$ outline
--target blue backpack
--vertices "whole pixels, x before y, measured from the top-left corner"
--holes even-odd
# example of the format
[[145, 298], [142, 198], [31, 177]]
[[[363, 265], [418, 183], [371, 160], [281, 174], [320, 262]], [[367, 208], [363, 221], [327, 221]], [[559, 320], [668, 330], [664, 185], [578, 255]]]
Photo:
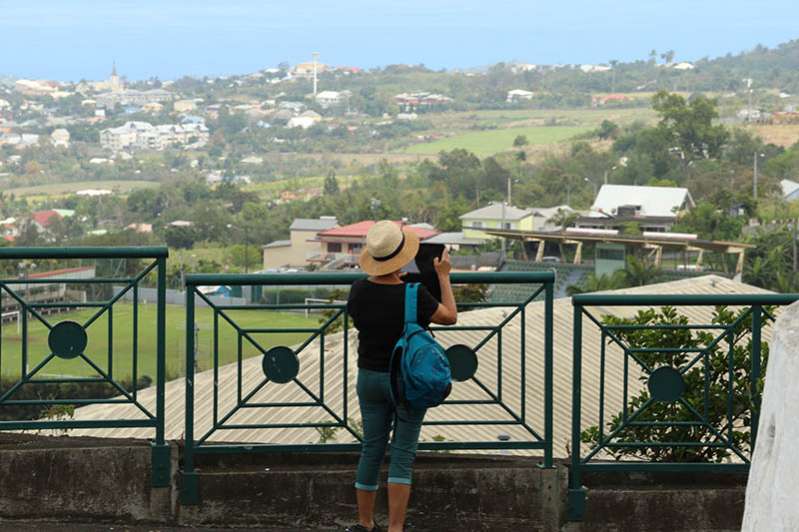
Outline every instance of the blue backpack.
[[450, 393], [452, 385], [450, 365], [444, 349], [432, 336], [429, 332], [420, 326], [417, 322], [418, 283], [408, 283], [405, 290], [405, 324], [403, 333], [393, 349], [390, 365], [390, 372], [393, 401], [395, 405], [402, 403], [414, 409], [424, 409], [440, 405]]

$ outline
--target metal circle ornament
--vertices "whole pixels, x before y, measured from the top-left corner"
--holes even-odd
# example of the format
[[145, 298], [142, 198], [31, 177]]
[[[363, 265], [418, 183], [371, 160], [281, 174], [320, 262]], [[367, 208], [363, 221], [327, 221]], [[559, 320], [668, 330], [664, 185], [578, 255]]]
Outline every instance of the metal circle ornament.
[[684, 394], [686, 386], [685, 382], [680, 372], [672, 367], [664, 366], [653, 371], [649, 377], [647, 385], [652, 399], [661, 402], [672, 402], [676, 401]]
[[263, 371], [265, 375], [270, 381], [281, 384], [290, 382], [298, 375], [299, 369], [299, 359], [293, 350], [285, 346], [278, 346], [271, 349], [264, 354], [262, 365]]
[[77, 357], [83, 353], [87, 346], [88, 338], [86, 331], [83, 326], [76, 322], [68, 320], [57, 323], [50, 331], [48, 337], [48, 344], [51, 351], [54, 355], [64, 359], [72, 359]]
[[449, 347], [446, 351], [446, 355], [449, 361], [453, 381], [462, 382], [471, 378], [475, 375], [478, 365], [478, 361], [476, 353], [471, 347], [461, 344], [457, 344]]

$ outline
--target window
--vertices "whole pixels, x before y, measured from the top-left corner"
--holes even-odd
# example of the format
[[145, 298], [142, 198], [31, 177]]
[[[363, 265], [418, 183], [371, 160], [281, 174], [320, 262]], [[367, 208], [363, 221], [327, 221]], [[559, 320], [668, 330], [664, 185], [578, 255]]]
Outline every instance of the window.
[[597, 258], [603, 260], [625, 261], [625, 254], [624, 250], [620, 249], [598, 248], [597, 251]]
[[505, 222], [503, 228], [507, 230], [513, 229], [512, 228], [512, 223], [510, 222]]
[[475, 228], [479, 229], [483, 227], [483, 223], [479, 221], [475, 221], [471, 224], [473, 228]]
[[342, 244], [340, 243], [327, 243], [327, 252], [330, 253], [340, 253], [342, 250]]

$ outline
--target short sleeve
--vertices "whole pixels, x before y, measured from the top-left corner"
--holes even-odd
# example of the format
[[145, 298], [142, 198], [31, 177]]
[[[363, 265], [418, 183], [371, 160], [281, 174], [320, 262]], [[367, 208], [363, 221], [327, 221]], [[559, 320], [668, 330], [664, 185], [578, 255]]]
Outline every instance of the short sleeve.
[[430, 322], [434, 313], [438, 309], [439, 302], [428, 290], [425, 286], [420, 284], [418, 291], [418, 302], [417, 315], [418, 323], [423, 326], [427, 326]]

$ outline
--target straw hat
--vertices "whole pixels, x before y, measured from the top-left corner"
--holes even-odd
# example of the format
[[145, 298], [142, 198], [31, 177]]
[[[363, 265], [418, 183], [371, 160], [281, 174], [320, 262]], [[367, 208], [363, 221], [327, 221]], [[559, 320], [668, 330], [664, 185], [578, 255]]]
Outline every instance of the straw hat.
[[377, 276], [389, 274], [400, 269], [414, 259], [418, 251], [420, 242], [418, 235], [409, 229], [400, 229], [399, 225], [392, 221], [384, 220], [376, 223], [369, 229], [366, 239], [366, 248], [362, 251], [359, 261], [361, 269], [370, 275]]

